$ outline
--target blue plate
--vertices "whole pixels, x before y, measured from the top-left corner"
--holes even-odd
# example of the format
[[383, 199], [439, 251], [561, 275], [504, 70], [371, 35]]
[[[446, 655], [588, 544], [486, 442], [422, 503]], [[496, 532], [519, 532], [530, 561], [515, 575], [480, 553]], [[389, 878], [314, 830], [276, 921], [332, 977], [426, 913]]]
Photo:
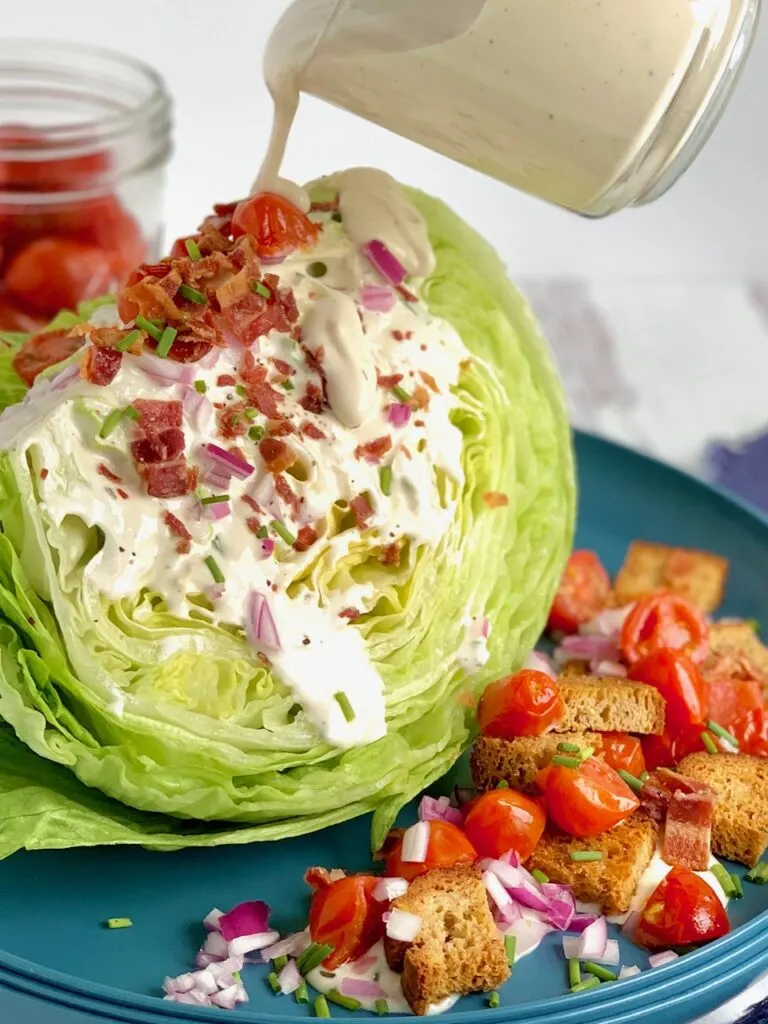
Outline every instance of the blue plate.
[[[275, 925], [284, 932], [305, 925], [307, 896], [302, 877], [306, 867], [315, 863], [361, 869], [367, 866], [368, 819], [362, 819], [310, 836], [273, 845], [184, 851], [165, 855], [127, 848], [19, 854], [0, 865], [0, 1020], [5, 1024], [83, 1024], [106, 1020], [144, 1024], [167, 1024], [172, 1021], [222, 1021], [222, 1011], [175, 1006], [159, 999], [161, 978], [188, 970], [201, 940], [201, 920], [214, 904], [225, 908], [247, 898], [266, 898], [275, 906]], [[768, 520], [721, 493], [656, 462], [592, 437], [576, 436], [581, 492], [578, 545], [597, 549], [611, 571], [618, 569], [629, 541], [638, 538], [710, 549], [728, 557], [732, 565], [723, 613], [768, 621]], [[744, 884], [745, 899], [731, 904], [732, 934], [665, 967], [576, 996], [567, 993], [565, 965], [558, 935], [549, 936], [540, 950], [519, 963], [502, 993], [502, 1008], [491, 1012], [481, 997], [464, 1000], [448, 1015], [462, 1024], [512, 1022], [516, 1024], [602, 1024], [664, 1020], [666, 1024], [685, 1024], [731, 997], [768, 967], [768, 888]], [[236, 1021], [288, 1023], [306, 1019], [308, 1011], [288, 998], [274, 996], [266, 985], [264, 968], [247, 967], [244, 976], [251, 1002], [237, 1011]], [[622, 962], [647, 967], [647, 954], [622, 942]], [[106, 932], [100, 922], [115, 916], [131, 916], [133, 929]], [[404, 812], [404, 820], [413, 820], [414, 808]], [[333, 1016], [353, 1016], [336, 1009]]]

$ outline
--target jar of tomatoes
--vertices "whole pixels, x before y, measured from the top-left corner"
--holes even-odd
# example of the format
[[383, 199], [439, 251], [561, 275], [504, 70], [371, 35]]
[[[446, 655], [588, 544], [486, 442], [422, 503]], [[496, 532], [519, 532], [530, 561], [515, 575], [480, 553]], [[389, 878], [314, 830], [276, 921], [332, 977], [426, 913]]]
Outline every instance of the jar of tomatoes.
[[0, 330], [37, 331], [59, 311], [115, 289], [137, 264], [156, 255], [161, 244], [161, 212], [165, 169], [171, 150], [171, 101], [160, 75], [137, 60], [105, 50], [67, 43], [3, 40], [0, 44]]

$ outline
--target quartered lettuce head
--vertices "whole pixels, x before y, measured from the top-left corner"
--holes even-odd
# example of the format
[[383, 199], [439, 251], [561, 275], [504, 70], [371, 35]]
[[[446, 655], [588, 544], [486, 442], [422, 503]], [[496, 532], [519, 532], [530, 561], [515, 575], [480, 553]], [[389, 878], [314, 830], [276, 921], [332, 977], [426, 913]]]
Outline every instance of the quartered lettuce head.
[[[379, 846], [401, 806], [452, 766], [473, 736], [473, 700], [490, 680], [516, 669], [537, 640], [572, 541], [575, 493], [570, 437], [560, 384], [537, 325], [494, 251], [441, 202], [415, 191], [410, 195], [427, 220], [438, 268], [421, 291], [433, 314], [451, 321], [474, 357], [461, 377], [453, 420], [463, 434], [464, 487], [453, 524], [437, 551], [424, 550], [393, 570], [352, 549], [347, 564], [328, 566], [320, 556], [303, 584], [323, 591], [341, 576], [372, 583], [380, 596], [375, 610], [347, 628], [360, 630], [386, 687], [387, 735], [369, 746], [340, 751], [323, 744], [294, 711], [291, 693], [257, 661], [240, 631], [170, 614], [159, 595], [144, 592], [110, 602], [88, 584], [82, 569], [100, 548], [98, 532], [71, 516], [54, 530], [38, 500], [36, 451], [0, 437], [0, 558], [0, 720], [0, 857], [19, 849], [126, 843], [162, 848], [269, 840], [308, 832], [373, 811], [373, 846]], [[467, 608], [481, 608], [491, 623], [488, 663], [469, 678], [456, 662]], [[10, 366], [16, 335], [0, 353], [0, 402], [19, 401], [25, 390]], [[491, 509], [483, 497], [492, 491], [508, 495], [508, 505]], [[57, 423], [52, 419], [48, 429], [55, 442]], [[123, 694], [117, 706], [115, 682]]]

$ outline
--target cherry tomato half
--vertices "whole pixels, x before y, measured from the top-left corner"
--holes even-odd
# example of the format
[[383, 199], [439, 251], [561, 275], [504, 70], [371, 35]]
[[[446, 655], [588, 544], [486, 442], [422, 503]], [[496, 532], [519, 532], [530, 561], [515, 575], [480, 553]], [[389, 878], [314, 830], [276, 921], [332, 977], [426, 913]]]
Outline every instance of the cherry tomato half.
[[539, 842], [546, 824], [546, 816], [539, 802], [511, 789], [497, 789], [485, 793], [473, 802], [466, 816], [464, 826], [466, 834], [480, 857], [498, 858], [513, 849], [523, 861], [529, 857]]
[[642, 599], [634, 605], [623, 624], [620, 645], [623, 658], [630, 666], [660, 648], [679, 649], [697, 663], [705, 659], [709, 651], [708, 626], [701, 612], [689, 601], [677, 595], [662, 592]]
[[[8, 190], [39, 192], [44, 191], [74, 191], [85, 188], [108, 169], [111, 163], [110, 154], [104, 150], [95, 150], [78, 156], [50, 158], [47, 153], [56, 146], [56, 142], [40, 130], [24, 124], [7, 124], [0, 127], [0, 188]], [[35, 151], [35, 159], [13, 159], [14, 150]]]
[[33, 311], [52, 316], [62, 309], [73, 308], [81, 301], [100, 296], [109, 290], [114, 274], [109, 254], [102, 249], [73, 240], [60, 238], [41, 238], [18, 252], [7, 267], [4, 280], [8, 292]]
[[706, 675], [705, 682], [709, 712], [709, 718], [728, 729], [746, 710], [763, 709], [764, 704], [760, 682], [754, 678], [743, 678]]
[[549, 616], [548, 631], [569, 634], [577, 632], [579, 626], [589, 621], [606, 606], [611, 589], [610, 578], [595, 552], [588, 550], [577, 550], [572, 553], [566, 567]]
[[331, 945], [334, 951], [323, 963], [327, 969], [334, 970], [347, 961], [358, 959], [383, 936], [385, 927], [382, 917], [387, 905], [373, 899], [373, 892], [379, 880], [376, 876], [352, 875], [340, 879], [317, 891], [313, 897], [310, 910], [309, 923], [310, 934], [313, 942]]
[[638, 944], [649, 949], [664, 949], [674, 946], [696, 945], [722, 937], [731, 930], [726, 911], [712, 887], [703, 879], [687, 868], [675, 865], [650, 896], [642, 912], [634, 937]]
[[660, 735], [644, 735], [640, 737], [640, 741], [647, 771], [652, 772], [658, 768], [675, 768], [677, 761], [673, 748], [673, 740], [666, 731]]
[[574, 768], [553, 764], [542, 770], [537, 777], [537, 782], [543, 793], [546, 810], [549, 817], [561, 830], [571, 835], [583, 838], [599, 835], [625, 819], [639, 807], [639, 801], [634, 793], [613, 768], [592, 756], [581, 763], [580, 767]]
[[409, 881], [435, 868], [448, 867], [458, 864], [472, 864], [477, 858], [476, 850], [468, 838], [456, 825], [440, 820], [429, 821], [430, 834], [426, 858], [424, 862], [411, 862], [402, 860], [402, 838], [398, 840], [392, 851], [388, 854], [386, 862], [386, 872], [388, 876], [405, 878]]
[[286, 198], [272, 193], [257, 193], [239, 203], [232, 216], [232, 232], [235, 237], [247, 234], [255, 240], [257, 255], [262, 258], [281, 259], [294, 250], [304, 248], [314, 243], [319, 231], [318, 227], [297, 207]]
[[651, 653], [633, 665], [628, 673], [630, 679], [648, 684], [657, 689], [665, 699], [666, 705], [665, 723], [671, 734], [684, 727], [705, 721], [708, 713], [707, 690], [699, 669], [690, 658], [678, 650], [662, 648]]
[[638, 738], [625, 733], [602, 733], [602, 759], [611, 767], [617, 771], [624, 770], [638, 778], [646, 769], [645, 761], [641, 744]]
[[55, 331], [36, 334], [26, 340], [22, 345], [13, 358], [13, 367], [20, 378], [29, 386], [33, 384], [36, 377], [44, 370], [66, 359], [82, 346], [85, 339], [81, 337], [69, 337], [67, 331]]
[[490, 684], [483, 693], [478, 708], [478, 721], [482, 733], [487, 736], [508, 739], [520, 736], [539, 736], [549, 731], [563, 720], [565, 712], [564, 704], [556, 682], [545, 673], [530, 669], [526, 669]]

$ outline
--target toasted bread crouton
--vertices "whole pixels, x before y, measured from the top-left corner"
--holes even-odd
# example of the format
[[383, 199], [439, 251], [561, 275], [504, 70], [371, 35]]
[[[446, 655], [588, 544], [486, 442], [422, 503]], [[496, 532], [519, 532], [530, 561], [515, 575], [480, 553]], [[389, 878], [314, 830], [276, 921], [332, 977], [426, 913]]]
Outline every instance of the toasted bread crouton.
[[[608, 831], [596, 837], [581, 839], [553, 831], [545, 832], [526, 865], [529, 870], [538, 869], [546, 874], [551, 881], [571, 885], [576, 898], [582, 901], [600, 903], [607, 914], [621, 914], [629, 910], [640, 879], [652, 859], [657, 844], [658, 827], [643, 811], [638, 811]], [[600, 851], [603, 855], [602, 860], [584, 862], [571, 860], [571, 853], [578, 851]]]
[[422, 920], [422, 927], [414, 942], [407, 944], [385, 938], [385, 949], [388, 963], [393, 970], [402, 970], [403, 993], [415, 1015], [425, 1015], [429, 1007], [452, 995], [493, 990], [509, 978], [509, 966], [502, 937], [493, 919], [480, 870], [472, 865], [433, 870], [415, 879], [405, 895], [393, 901], [392, 907], [419, 916]]
[[768, 846], [768, 759], [742, 754], [722, 754], [694, 753], [683, 759], [677, 768], [680, 773], [707, 784], [720, 798], [715, 805], [712, 832], [712, 846], [714, 853], [724, 858], [737, 861], [751, 867], [759, 861]]
[[561, 732], [597, 731], [626, 732], [641, 734], [661, 734], [664, 728], [665, 712], [665, 700], [654, 687], [620, 678], [604, 676], [577, 676], [561, 675], [558, 680], [559, 689], [565, 705], [565, 718], [556, 730]]
[[705, 678], [716, 675], [733, 676], [737, 678], [752, 678], [759, 682], [762, 689], [764, 699], [768, 702], [768, 648], [762, 644], [750, 622], [735, 620], [727, 620], [712, 624], [709, 636], [711, 653], [701, 668]]
[[616, 606], [625, 605], [660, 590], [667, 590], [687, 598], [708, 614], [714, 611], [722, 601], [728, 567], [727, 560], [712, 553], [690, 549], [669, 547], [665, 545], [639, 541], [630, 544], [624, 563], [614, 583], [613, 602]]
[[559, 743], [566, 742], [577, 744], [581, 749], [591, 745], [597, 754], [603, 748], [600, 734], [592, 732], [551, 733], [536, 737], [520, 737], [509, 740], [481, 736], [477, 739], [470, 758], [470, 763], [473, 781], [478, 790], [485, 791], [496, 788], [500, 782], [506, 782], [511, 788], [525, 792], [536, 792], [535, 780], [539, 771], [550, 763]]

